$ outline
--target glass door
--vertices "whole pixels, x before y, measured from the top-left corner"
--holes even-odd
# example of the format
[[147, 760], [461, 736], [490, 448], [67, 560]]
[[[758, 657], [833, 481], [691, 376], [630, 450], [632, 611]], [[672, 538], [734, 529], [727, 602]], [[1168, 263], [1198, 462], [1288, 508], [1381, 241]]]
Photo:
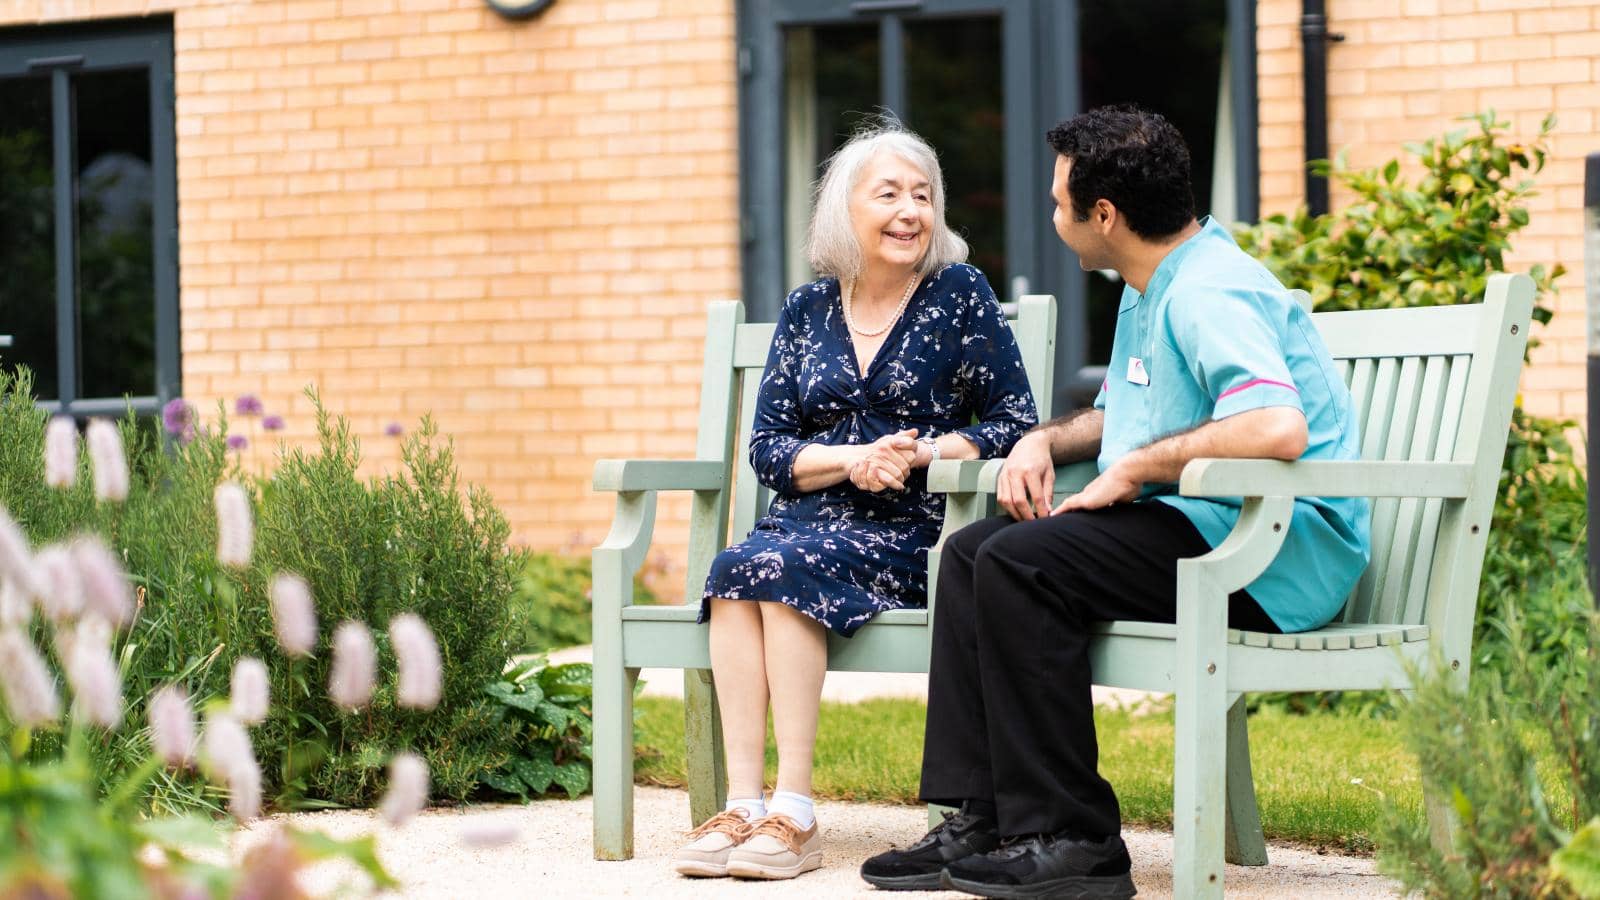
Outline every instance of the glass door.
[[[814, 277], [802, 252], [813, 187], [828, 157], [855, 131], [880, 115], [892, 115], [926, 138], [939, 153], [947, 188], [947, 221], [972, 246], [971, 262], [985, 272], [1003, 301], [1028, 291], [1034, 280], [1033, 248], [1042, 222], [1027, 192], [1031, 174], [1040, 164], [1043, 131], [1035, 114], [1036, 93], [1028, 81], [1033, 53], [1026, 6], [1002, 0], [924, 0], [920, 2], [818, 2], [814, 0], [776, 0], [760, 4], [771, 22], [766, 99], [776, 102], [756, 114], [754, 101], [745, 108], [746, 135], [759, 129], [765, 140], [745, 144], [746, 245], [746, 291], [753, 318], [771, 318], [787, 289]], [[747, 54], [741, 57], [748, 76], [757, 63]]]

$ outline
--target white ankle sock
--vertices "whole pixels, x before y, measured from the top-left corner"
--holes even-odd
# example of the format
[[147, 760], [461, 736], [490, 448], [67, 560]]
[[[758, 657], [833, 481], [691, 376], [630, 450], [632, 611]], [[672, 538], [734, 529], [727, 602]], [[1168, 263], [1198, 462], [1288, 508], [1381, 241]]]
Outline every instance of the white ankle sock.
[[772, 802], [767, 812], [772, 815], [784, 815], [792, 819], [803, 829], [809, 829], [815, 821], [813, 798], [791, 792], [778, 791], [773, 794]]
[[729, 799], [725, 806], [725, 811], [741, 808], [745, 810], [750, 822], [767, 815], [767, 807], [763, 797], [758, 796], [752, 799]]

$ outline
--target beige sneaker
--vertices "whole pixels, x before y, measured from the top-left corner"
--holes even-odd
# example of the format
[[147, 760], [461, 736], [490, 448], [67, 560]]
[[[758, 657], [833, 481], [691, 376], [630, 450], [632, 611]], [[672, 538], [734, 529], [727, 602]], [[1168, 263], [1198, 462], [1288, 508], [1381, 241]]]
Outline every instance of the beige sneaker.
[[748, 812], [742, 808], [734, 808], [715, 815], [688, 833], [689, 843], [677, 850], [673, 856], [673, 867], [678, 873], [693, 877], [722, 877], [728, 875], [727, 863], [731, 852], [747, 840], [753, 831]]
[[802, 831], [793, 819], [782, 815], [770, 815], [757, 820], [748, 838], [729, 855], [726, 867], [727, 874], [741, 878], [766, 879], [789, 879], [822, 866], [822, 852], [819, 832], [815, 821], [809, 829]]

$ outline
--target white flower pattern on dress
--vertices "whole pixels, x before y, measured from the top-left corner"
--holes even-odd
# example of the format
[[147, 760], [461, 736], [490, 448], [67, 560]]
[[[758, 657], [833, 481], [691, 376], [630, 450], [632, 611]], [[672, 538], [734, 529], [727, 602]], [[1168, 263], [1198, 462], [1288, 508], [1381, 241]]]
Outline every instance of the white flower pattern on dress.
[[[927, 552], [938, 539], [945, 498], [926, 489], [926, 470], [914, 470], [905, 491], [864, 492], [847, 482], [803, 494], [792, 489], [793, 459], [809, 444], [862, 444], [913, 426], [925, 437], [959, 432], [974, 444], [983, 458], [1003, 456], [1038, 419], [1015, 338], [983, 273], [966, 264], [949, 265], [922, 283], [865, 373], [859, 373], [841, 311], [837, 279], [820, 279], [790, 292], [779, 318], [761, 383], [750, 445], [751, 462], [760, 482], [775, 491], [772, 504], [746, 540], [721, 552], [713, 562], [703, 596], [784, 602], [846, 637], [884, 609], [926, 606]], [[702, 604], [701, 620], [709, 617], [709, 604]]]

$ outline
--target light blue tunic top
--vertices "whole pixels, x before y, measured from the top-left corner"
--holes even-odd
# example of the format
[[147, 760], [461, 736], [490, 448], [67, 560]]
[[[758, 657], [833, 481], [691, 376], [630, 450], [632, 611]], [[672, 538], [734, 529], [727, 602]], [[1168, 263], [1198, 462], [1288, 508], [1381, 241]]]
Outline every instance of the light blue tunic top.
[[[1172, 250], [1158, 266], [1143, 294], [1125, 287], [1119, 309], [1107, 379], [1094, 405], [1106, 412], [1099, 467], [1102, 472], [1124, 454], [1176, 433], [1244, 412], [1267, 407], [1293, 407], [1306, 415], [1310, 439], [1302, 460], [1359, 460], [1359, 437], [1349, 394], [1309, 316], [1263, 266], [1240, 249], [1226, 230], [1207, 216], [1200, 232]], [[1247, 590], [1281, 629], [1288, 633], [1321, 627], [1337, 614], [1366, 566], [1370, 552], [1370, 508], [1365, 498], [1298, 498], [1281, 553]], [[1165, 502], [1184, 512], [1212, 547], [1220, 545], [1238, 519], [1242, 499], [1179, 498], [1174, 484], [1147, 485], [1145, 502]]]

